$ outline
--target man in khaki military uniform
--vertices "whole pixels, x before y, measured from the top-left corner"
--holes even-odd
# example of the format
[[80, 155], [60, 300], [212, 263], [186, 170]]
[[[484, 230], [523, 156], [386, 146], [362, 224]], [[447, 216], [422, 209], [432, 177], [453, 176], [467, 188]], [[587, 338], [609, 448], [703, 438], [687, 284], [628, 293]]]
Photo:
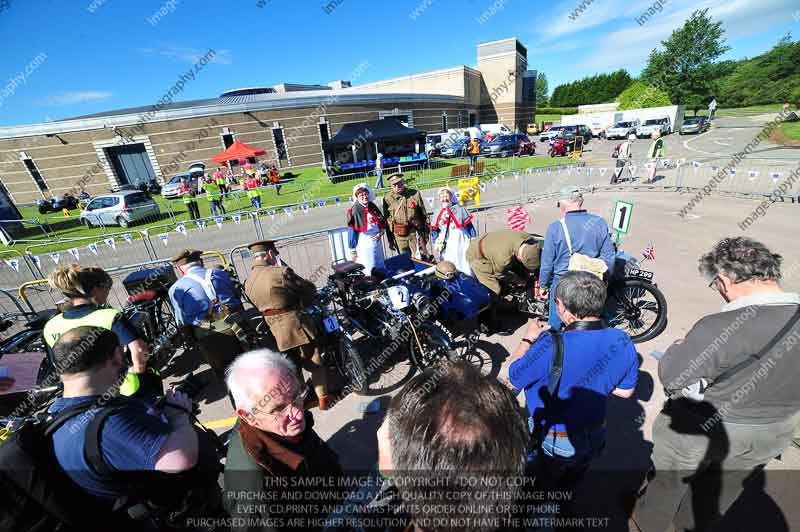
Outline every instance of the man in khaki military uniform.
[[502, 333], [497, 318], [497, 309], [504, 286], [512, 274], [512, 269], [516, 266], [521, 266], [529, 272], [535, 272], [539, 267], [541, 246], [528, 232], [505, 229], [491, 232], [478, 239], [473, 239], [470, 243], [466, 253], [467, 260], [477, 280], [491, 291], [491, 300], [487, 318], [489, 328], [496, 332]]
[[417, 190], [406, 188], [402, 174], [394, 174], [389, 179], [391, 190], [383, 197], [383, 211], [388, 225], [388, 229], [393, 235], [400, 253], [408, 253], [413, 255], [416, 250], [417, 235], [419, 235], [419, 250], [423, 258], [427, 256], [428, 225], [427, 220], [427, 214], [422, 196]]
[[[298, 374], [299, 382], [305, 382], [302, 373], [303, 368], [311, 372], [313, 385], [320, 409], [326, 411], [331, 400], [327, 390], [327, 373], [315, 341], [318, 334], [314, 320], [300, 311], [312, 303], [317, 291], [313, 283], [300, 277], [289, 267], [281, 266], [277, 258], [278, 252], [273, 241], [258, 241], [248, 246], [253, 258], [253, 266], [245, 284], [245, 293], [262, 314], [276, 340], [278, 350], [293, 356]], [[307, 409], [314, 405], [306, 404]]]

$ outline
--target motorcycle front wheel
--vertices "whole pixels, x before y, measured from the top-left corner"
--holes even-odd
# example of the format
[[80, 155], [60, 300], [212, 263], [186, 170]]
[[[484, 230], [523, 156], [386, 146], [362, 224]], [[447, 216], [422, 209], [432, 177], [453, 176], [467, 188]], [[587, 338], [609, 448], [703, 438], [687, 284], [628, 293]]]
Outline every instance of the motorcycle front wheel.
[[631, 278], [627, 278], [619, 282], [612, 284], [609, 288], [609, 295], [606, 304], [606, 314], [610, 326], [626, 331], [634, 343], [641, 343], [653, 339], [662, 333], [667, 324], [667, 303], [664, 295], [656, 285], [644, 280]]
[[338, 352], [335, 357], [335, 364], [338, 371], [345, 380], [345, 386], [358, 395], [366, 392], [368, 387], [368, 377], [363, 360], [356, 345], [345, 336], [339, 338]]
[[[421, 370], [434, 365], [440, 361], [446, 359], [451, 361], [455, 361], [459, 359], [453, 340], [449, 332], [438, 322], [424, 322], [415, 326], [416, 336], [412, 333], [409, 343], [409, 347], [410, 357], [414, 365]], [[418, 345], [417, 338], [420, 340]], [[421, 344], [422, 350], [419, 349]]]

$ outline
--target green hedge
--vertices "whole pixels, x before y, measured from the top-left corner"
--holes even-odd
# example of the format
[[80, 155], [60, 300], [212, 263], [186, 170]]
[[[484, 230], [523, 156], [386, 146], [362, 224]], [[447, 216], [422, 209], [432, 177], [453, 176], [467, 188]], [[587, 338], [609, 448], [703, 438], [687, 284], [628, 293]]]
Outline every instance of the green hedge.
[[578, 111], [576, 107], [537, 107], [536, 112], [538, 114], [557, 114], [564, 115], [577, 114]]

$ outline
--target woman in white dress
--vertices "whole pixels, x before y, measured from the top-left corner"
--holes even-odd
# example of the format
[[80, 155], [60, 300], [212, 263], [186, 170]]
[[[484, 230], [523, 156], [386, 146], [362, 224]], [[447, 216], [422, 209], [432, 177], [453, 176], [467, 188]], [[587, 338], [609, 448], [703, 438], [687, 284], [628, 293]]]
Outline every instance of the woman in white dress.
[[438, 195], [441, 206], [431, 225], [432, 237], [435, 243], [434, 248], [443, 260], [452, 262], [458, 270], [471, 276], [471, 269], [466, 259], [466, 251], [469, 245], [469, 241], [477, 236], [477, 232], [472, 223], [473, 217], [466, 208], [458, 204], [457, 198], [451, 189], [445, 187], [438, 190]]
[[371, 275], [373, 268], [384, 269], [384, 254], [382, 239], [386, 226], [386, 221], [380, 210], [373, 202], [376, 197], [367, 183], [359, 183], [353, 189], [354, 205], [347, 210], [348, 241], [351, 254], [353, 260], [364, 266], [366, 275]]

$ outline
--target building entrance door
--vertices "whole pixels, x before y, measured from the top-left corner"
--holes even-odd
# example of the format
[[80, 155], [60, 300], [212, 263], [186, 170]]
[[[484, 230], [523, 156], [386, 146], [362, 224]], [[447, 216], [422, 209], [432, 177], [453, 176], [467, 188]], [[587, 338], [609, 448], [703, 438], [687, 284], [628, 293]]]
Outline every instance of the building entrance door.
[[148, 184], [152, 181], [155, 181], [155, 175], [144, 144], [141, 143], [118, 146], [114, 146], [106, 148], [108, 158], [114, 169], [119, 180], [119, 185], [133, 185]]

